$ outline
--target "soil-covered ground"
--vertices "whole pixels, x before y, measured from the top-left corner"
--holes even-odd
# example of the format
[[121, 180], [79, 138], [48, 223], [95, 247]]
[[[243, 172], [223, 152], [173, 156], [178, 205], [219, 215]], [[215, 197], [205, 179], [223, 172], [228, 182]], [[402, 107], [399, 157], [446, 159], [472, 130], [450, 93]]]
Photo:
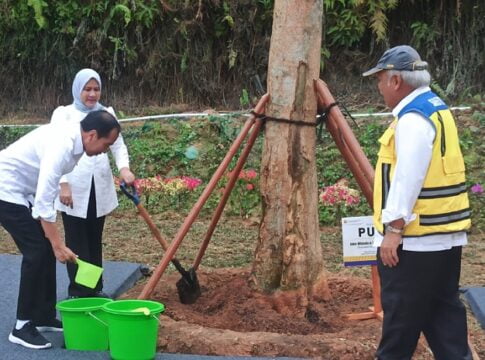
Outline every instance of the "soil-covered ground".
[[[161, 352], [212, 355], [283, 356], [343, 360], [359, 360], [372, 359], [380, 337], [380, 321], [376, 319], [357, 321], [348, 321], [344, 315], [367, 312], [372, 304], [372, 290], [369, 267], [346, 268], [341, 265], [341, 236], [339, 227], [321, 227], [322, 244], [332, 298], [327, 302], [312, 304], [304, 318], [298, 318], [283, 315], [274, 310], [275, 306], [273, 299], [252, 291], [248, 283], [253, 245], [257, 235], [257, 223], [236, 218], [223, 218], [208, 248], [201, 267], [197, 272], [203, 295], [192, 305], [180, 304], [175, 283], [181, 277], [171, 266], [157, 284], [151, 299], [162, 302], [167, 309], [161, 317], [158, 347]], [[104, 254], [106, 259], [138, 262], [146, 265], [152, 270], [162, 258], [163, 252], [143, 222], [134, 214], [132, 209], [120, 209], [107, 219], [105, 234]], [[461, 286], [483, 286], [485, 282], [483, 232], [473, 232], [469, 239], [469, 244], [464, 250]], [[189, 267], [210, 219], [197, 220], [176, 255], [185, 267]], [[477, 322], [472, 312], [468, 309], [469, 330], [471, 342], [481, 358], [485, 358], [485, 332]], [[184, 219], [181, 215], [163, 213], [152, 215], [156, 223], [169, 237], [174, 234]], [[0, 227], [0, 253], [17, 253], [14, 243]], [[413, 360], [433, 360], [424, 340], [421, 340]], [[137, 298], [146, 282], [146, 277], [122, 297], [127, 298]]]
[[[167, 310], [161, 318], [162, 326], [160, 330], [158, 344], [161, 351], [170, 352], [215, 355], [273, 356], [303, 357], [342, 360], [372, 359], [380, 336], [380, 321], [376, 319], [356, 321], [346, 319], [346, 315], [367, 312], [372, 304], [371, 282], [367, 279], [333, 274], [329, 275], [329, 283], [332, 293], [332, 299], [326, 302], [312, 304], [303, 318], [297, 318], [283, 315], [277, 312], [272, 298], [252, 291], [248, 284], [250, 268], [226, 268], [214, 270], [198, 272], [199, 278], [202, 288], [202, 296], [192, 305], [180, 304], [175, 283], [181, 277], [176, 273], [163, 278], [158, 284], [150, 298], [165, 303]], [[413, 359], [434, 359], [422, 338]], [[471, 336], [475, 341], [474, 347], [483, 346], [483, 334], [478, 330], [471, 330]], [[135, 297], [141, 292], [142, 283], [128, 292], [125, 297]]]

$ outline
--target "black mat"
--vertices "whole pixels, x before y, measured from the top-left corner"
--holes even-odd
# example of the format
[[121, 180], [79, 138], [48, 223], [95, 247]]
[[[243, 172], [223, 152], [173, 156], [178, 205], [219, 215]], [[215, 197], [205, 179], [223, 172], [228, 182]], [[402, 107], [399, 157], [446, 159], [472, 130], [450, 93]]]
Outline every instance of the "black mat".
[[[110, 360], [109, 352], [77, 351], [63, 349], [64, 342], [62, 333], [43, 333], [51, 342], [54, 348], [42, 350], [31, 350], [9, 342], [8, 336], [16, 321], [16, 307], [19, 282], [21, 257], [16, 255], [0, 254], [0, 359], [5, 360], [62, 360], [66, 359], [73, 360]], [[132, 287], [136, 281], [142, 277], [140, 270], [140, 264], [107, 261], [103, 263], [104, 290], [109, 296], [116, 297]], [[248, 359], [249, 357], [228, 357], [175, 354], [164, 354], [158, 353], [155, 358], [168, 360], [175, 359], [181, 360], [208, 359]], [[64, 299], [67, 295], [67, 288], [68, 280], [65, 266], [58, 262], [57, 269], [57, 278], [58, 300]], [[251, 357], [252, 360], [265, 358]], [[283, 360], [292, 358], [279, 358]]]
[[[20, 273], [21, 256], [4, 254], [0, 254], [0, 287], [1, 291], [0, 302], [0, 358], [12, 360], [23, 359], [35, 360], [36, 359], [72, 359], [71, 355], [72, 351], [68, 351], [62, 348], [63, 344], [63, 338], [62, 333], [45, 333], [45, 337], [52, 342], [54, 349], [35, 351], [24, 348], [18, 345], [13, 344], [8, 341], [8, 336], [14, 325], [16, 320], [16, 307]], [[104, 291], [113, 298], [118, 296], [133, 286], [136, 281], [142, 277], [139, 264], [124, 262], [112, 262], [108, 261], [103, 264], [104, 270]], [[58, 300], [66, 299], [67, 294], [67, 289], [68, 279], [66, 270], [64, 265], [57, 263], [57, 288]], [[75, 359], [110, 359], [107, 354], [88, 352], [77, 352]]]
[[478, 321], [483, 329], [485, 329], [485, 287], [470, 287], [462, 290], [464, 293], [465, 298], [469, 304], [472, 311]]

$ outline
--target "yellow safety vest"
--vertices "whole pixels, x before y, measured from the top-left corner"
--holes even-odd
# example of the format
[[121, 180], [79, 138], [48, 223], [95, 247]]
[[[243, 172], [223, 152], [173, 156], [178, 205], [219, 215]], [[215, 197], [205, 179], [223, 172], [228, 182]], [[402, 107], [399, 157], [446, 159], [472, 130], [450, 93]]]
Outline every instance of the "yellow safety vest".
[[471, 225], [469, 203], [465, 181], [465, 167], [463, 158], [460, 148], [456, 126], [451, 112], [441, 99], [430, 91], [420, 95], [403, 109], [394, 121], [379, 139], [381, 145], [379, 151], [375, 174], [374, 191], [374, 225], [379, 233], [384, 234], [384, 228], [382, 222], [382, 211], [385, 207], [386, 201], [396, 164], [395, 141], [394, 135], [398, 119], [408, 112], [418, 112], [432, 122], [436, 131], [431, 160], [421, 191], [412, 212], [418, 215], [416, 219], [404, 227], [403, 237], [415, 237], [438, 234], [446, 234], [468, 230]]

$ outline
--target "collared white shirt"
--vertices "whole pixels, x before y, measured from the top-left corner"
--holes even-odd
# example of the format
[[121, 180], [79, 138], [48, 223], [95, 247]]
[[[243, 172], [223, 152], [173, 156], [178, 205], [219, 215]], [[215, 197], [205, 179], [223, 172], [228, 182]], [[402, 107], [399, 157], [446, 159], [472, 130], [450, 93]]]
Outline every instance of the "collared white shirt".
[[[417, 112], [409, 112], [402, 116], [397, 123], [395, 131], [395, 149], [397, 160], [394, 174], [385, 207], [382, 212], [382, 223], [386, 224], [401, 218], [408, 224], [416, 219], [416, 214], [412, 213], [413, 208], [421, 190], [432, 156], [433, 143], [435, 138], [435, 130], [429, 121]], [[467, 244], [467, 236], [465, 231], [457, 233], [423, 236], [419, 237], [406, 237], [402, 238], [403, 250], [414, 251], [440, 251]], [[418, 96], [431, 90], [429, 87], [422, 87], [415, 90], [399, 102], [399, 104], [391, 111], [396, 118], [400, 111]], [[382, 235], [377, 232], [374, 238], [374, 246], [379, 247], [383, 239]]]
[[[68, 182], [71, 188], [73, 201], [73, 208], [63, 205], [57, 197], [55, 204], [56, 209], [72, 216], [83, 218], [87, 218], [87, 213], [92, 182], [94, 176], [97, 217], [103, 216], [114, 210], [118, 205], [118, 201], [109, 159], [107, 154], [104, 153], [99, 155], [89, 157], [85, 155], [82, 157], [73, 171], [62, 178], [60, 182]], [[78, 110], [72, 105], [57, 107], [51, 116], [51, 123], [72, 124], [78, 124], [87, 114]], [[129, 167], [129, 160], [127, 148], [120, 133], [117, 139], [110, 148], [115, 160], [117, 168]], [[106, 109], [114, 116], [116, 115], [111, 107]]]
[[73, 124], [66, 126], [48, 124], [39, 127], [24, 136], [0, 152], [0, 200], [21, 205], [29, 206], [29, 202], [33, 204], [32, 215], [35, 219], [40, 218], [49, 222], [56, 222], [56, 211], [54, 207], [54, 201], [58, 193], [60, 177], [72, 170], [84, 152], [81, 134], [80, 124]]

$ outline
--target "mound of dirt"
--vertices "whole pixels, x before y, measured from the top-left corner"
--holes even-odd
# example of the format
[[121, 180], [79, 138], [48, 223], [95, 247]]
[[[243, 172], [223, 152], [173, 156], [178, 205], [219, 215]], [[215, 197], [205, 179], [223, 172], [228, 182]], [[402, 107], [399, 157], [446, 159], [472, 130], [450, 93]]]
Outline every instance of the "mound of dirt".
[[[371, 282], [364, 279], [331, 275], [328, 280], [332, 295], [332, 300], [325, 302], [311, 303], [304, 317], [289, 316], [281, 314], [275, 310], [275, 304], [271, 297], [254, 292], [249, 285], [249, 268], [237, 269], [220, 269], [209, 271], [197, 271], [203, 294], [194, 305], [185, 305], [180, 303], [175, 284], [181, 275], [172, 274], [161, 279], [150, 299], [165, 303], [166, 311], [161, 317], [162, 326], [160, 330], [158, 342], [159, 350], [163, 352], [208, 355], [309, 357], [322, 359], [357, 360], [373, 359], [375, 350], [379, 340], [381, 323], [375, 319], [360, 321], [349, 321], [344, 316], [350, 313], [367, 312], [372, 304]], [[432, 359], [422, 344], [418, 349], [416, 359]], [[123, 297], [136, 298], [141, 291], [143, 284], [139, 284]]]

